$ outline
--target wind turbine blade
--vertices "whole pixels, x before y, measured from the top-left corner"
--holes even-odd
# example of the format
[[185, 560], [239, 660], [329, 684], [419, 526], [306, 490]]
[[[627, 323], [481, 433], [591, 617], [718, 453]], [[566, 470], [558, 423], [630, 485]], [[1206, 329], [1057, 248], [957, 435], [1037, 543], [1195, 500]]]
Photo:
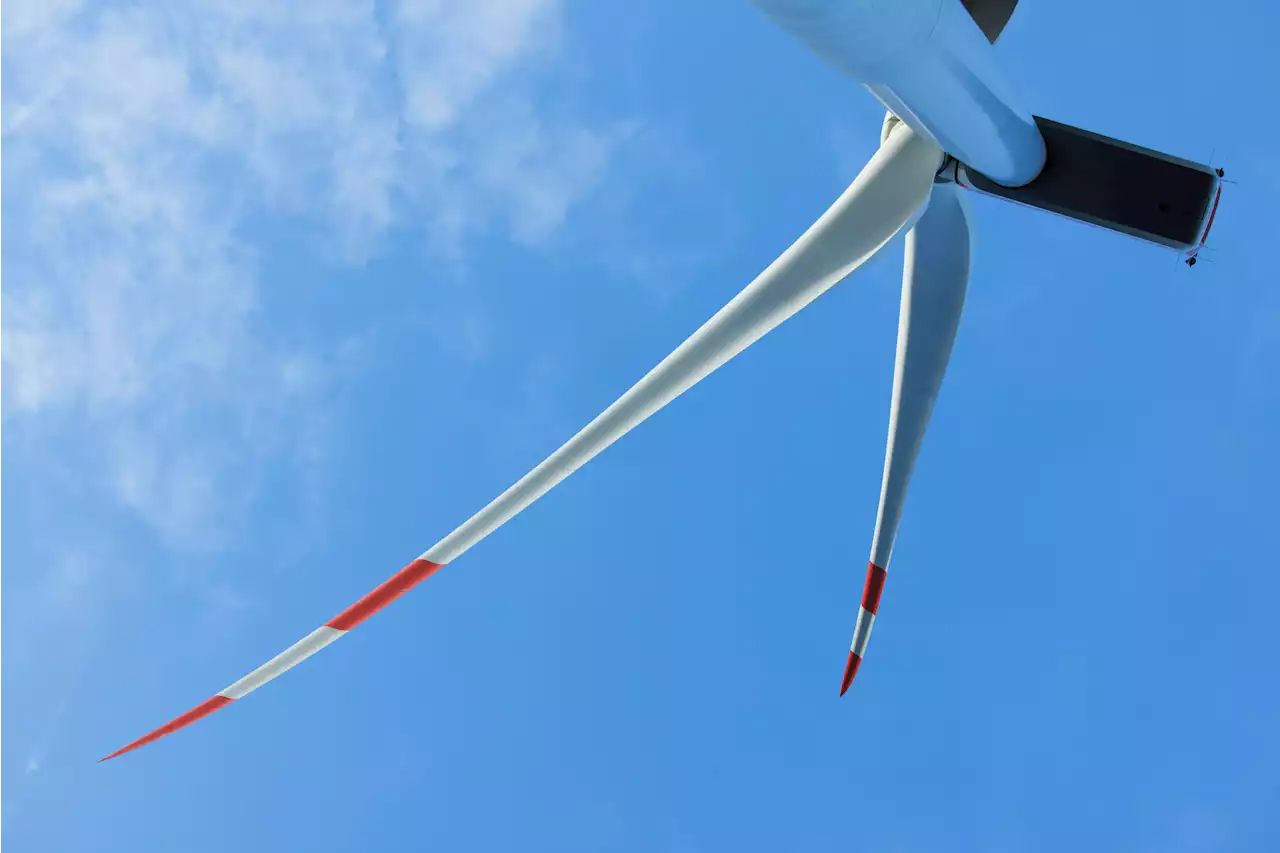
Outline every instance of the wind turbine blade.
[[913, 467], [946, 369], [962, 313], [970, 268], [971, 242], [967, 200], [952, 182], [935, 184], [926, 210], [906, 236], [906, 255], [891, 410], [881, 496], [865, 586], [840, 692], [842, 696], [849, 688], [863, 659], [880, 599]]
[[641, 422], [840, 281], [889, 241], [927, 198], [942, 158], [941, 151], [903, 126], [897, 128], [841, 197], [785, 252], [721, 310], [598, 417], [505, 492], [365, 598], [263, 666], [175, 720], [107, 757], [114, 757], [171, 733], [242, 697], [319, 651], [480, 541]]

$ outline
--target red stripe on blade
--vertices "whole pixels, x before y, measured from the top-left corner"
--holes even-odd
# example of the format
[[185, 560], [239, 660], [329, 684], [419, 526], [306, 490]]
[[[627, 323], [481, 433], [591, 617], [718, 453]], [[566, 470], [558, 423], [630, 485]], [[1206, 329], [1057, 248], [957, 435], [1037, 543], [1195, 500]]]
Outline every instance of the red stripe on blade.
[[438, 570], [443, 565], [419, 559], [413, 562], [368, 594], [355, 604], [328, 622], [326, 627], [345, 631], [350, 630], [364, 621]]
[[100, 760], [106, 761], [150, 743], [203, 718], [217, 710], [231, 703], [232, 699], [220, 695], [216, 695], [170, 722]]
[[862, 600], [862, 607], [872, 614], [876, 614], [886, 576], [886, 570], [870, 562]]
[[856, 654], [850, 651], [843, 677], [840, 695], [843, 696], [853, 682], [861, 662], [861, 658]]

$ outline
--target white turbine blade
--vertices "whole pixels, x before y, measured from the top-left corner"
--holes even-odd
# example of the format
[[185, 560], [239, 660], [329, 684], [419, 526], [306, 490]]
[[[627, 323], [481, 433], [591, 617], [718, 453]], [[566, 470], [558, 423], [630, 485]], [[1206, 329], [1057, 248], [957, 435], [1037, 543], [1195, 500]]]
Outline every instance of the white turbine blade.
[[906, 236], [906, 252], [892, 402], [881, 496], [865, 586], [841, 689], [842, 696], [851, 684], [864, 655], [877, 610], [913, 467], [943, 380], [962, 313], [970, 268], [971, 238], [966, 197], [951, 183], [935, 184], [927, 209]]
[[927, 198], [942, 157], [941, 151], [903, 126], [896, 129], [846, 191], [806, 233], [720, 311], [597, 418], [504, 493], [426, 552], [347, 610], [264, 665], [189, 712], [112, 754], [111, 758], [151, 742], [189, 724], [242, 697], [311, 656], [471, 547], [648, 417], [840, 281], [890, 240]]

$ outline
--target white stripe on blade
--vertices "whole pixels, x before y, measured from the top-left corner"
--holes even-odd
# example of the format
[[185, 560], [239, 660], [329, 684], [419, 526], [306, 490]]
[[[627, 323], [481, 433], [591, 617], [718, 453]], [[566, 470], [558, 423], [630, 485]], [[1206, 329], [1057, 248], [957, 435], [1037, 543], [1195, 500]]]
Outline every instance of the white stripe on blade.
[[851, 644], [850, 651], [859, 657], [864, 657], [875, 618], [875, 614], [871, 613], [864, 608], [860, 608]]
[[346, 633], [326, 626], [322, 626], [268, 662], [223, 690], [218, 694], [231, 699], [239, 699], [267, 682], [297, 665]]

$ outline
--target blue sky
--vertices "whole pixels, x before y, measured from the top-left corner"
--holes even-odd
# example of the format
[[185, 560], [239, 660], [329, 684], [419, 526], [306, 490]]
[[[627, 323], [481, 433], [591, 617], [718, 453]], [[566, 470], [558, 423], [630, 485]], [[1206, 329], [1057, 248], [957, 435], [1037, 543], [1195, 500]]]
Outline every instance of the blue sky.
[[615, 398], [772, 260], [834, 199], [876, 148], [883, 113], [867, 93], [824, 67], [744, 2], [377, 4], [314, 1], [267, 13], [251, 2], [89, 5], [30, 1], [4, 9], [3, 499], [3, 840], [16, 850], [535, 850], [1246, 851], [1270, 849], [1280, 831], [1274, 633], [1280, 417], [1280, 296], [1274, 266], [1277, 119], [1261, 110], [1280, 71], [1269, 34], [1280, 21], [1267, 3], [1023, 3], [998, 49], [1035, 113], [1227, 169], [1229, 184], [1204, 263], [1189, 271], [1170, 251], [980, 197], [969, 306], [914, 482], [868, 660], [847, 697], [836, 699], [878, 498], [893, 356], [902, 241], [390, 609], [277, 682], [184, 732], [106, 765], [95, 760], [209, 696], [343, 609], [496, 495]]

